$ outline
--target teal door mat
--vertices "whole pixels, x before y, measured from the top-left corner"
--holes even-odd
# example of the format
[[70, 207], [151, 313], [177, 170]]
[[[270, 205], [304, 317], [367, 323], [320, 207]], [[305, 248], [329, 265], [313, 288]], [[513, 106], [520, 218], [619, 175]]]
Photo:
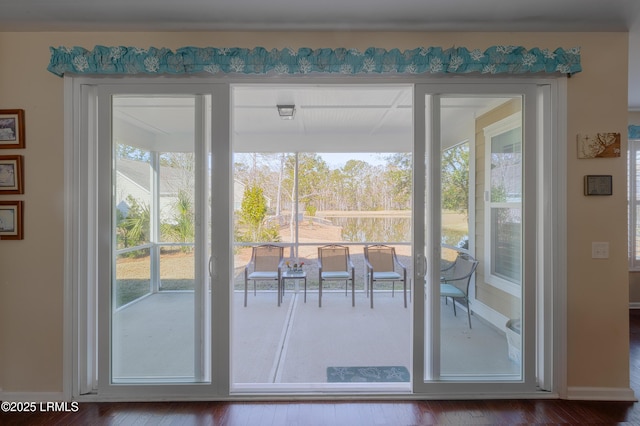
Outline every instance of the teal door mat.
[[369, 367], [327, 367], [327, 381], [332, 382], [409, 382], [410, 378], [410, 374], [406, 367], [400, 366], [371, 366]]

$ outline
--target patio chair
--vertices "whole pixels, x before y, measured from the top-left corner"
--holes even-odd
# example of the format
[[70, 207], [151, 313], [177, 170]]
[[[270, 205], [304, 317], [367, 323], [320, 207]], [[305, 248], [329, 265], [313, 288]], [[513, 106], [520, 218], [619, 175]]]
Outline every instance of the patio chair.
[[352, 289], [352, 306], [355, 306], [355, 295], [354, 286], [355, 270], [351, 260], [348, 247], [339, 245], [332, 244], [332, 245], [323, 246], [318, 248], [318, 260], [317, 258], [319, 273], [319, 307], [321, 307], [322, 299], [322, 290], [324, 281], [345, 281], [345, 297], [347, 294], [348, 281], [351, 281]]
[[373, 298], [374, 292], [374, 286], [376, 282], [392, 282], [392, 297], [394, 297], [395, 285], [395, 281], [402, 281], [404, 288], [404, 307], [407, 308], [407, 273], [406, 268], [398, 259], [394, 247], [383, 245], [375, 245], [371, 246], [365, 246], [364, 251], [366, 269], [367, 293], [370, 298], [371, 309], [375, 306]]
[[472, 276], [479, 262], [471, 256], [467, 254], [459, 253], [453, 265], [441, 271], [440, 297], [452, 298], [454, 312], [454, 316], [457, 316], [456, 309], [456, 299], [464, 299], [467, 307], [468, 319], [470, 329], [472, 328], [471, 323], [471, 309], [468, 296], [469, 287]]
[[244, 271], [244, 306], [247, 307], [247, 293], [248, 281], [253, 281], [254, 287], [254, 297], [256, 294], [256, 281], [276, 281], [278, 292], [278, 305], [280, 301], [280, 286], [282, 271], [284, 260], [284, 247], [271, 244], [265, 244], [252, 247], [252, 253], [251, 258]]

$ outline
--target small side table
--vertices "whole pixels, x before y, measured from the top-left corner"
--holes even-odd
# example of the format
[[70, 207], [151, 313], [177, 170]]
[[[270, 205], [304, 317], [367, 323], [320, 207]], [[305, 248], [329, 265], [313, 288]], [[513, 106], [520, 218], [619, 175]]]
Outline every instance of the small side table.
[[278, 306], [280, 305], [283, 299], [284, 294], [286, 285], [285, 284], [285, 280], [289, 279], [292, 280], [304, 280], [304, 303], [306, 303], [307, 276], [306, 272], [304, 271], [295, 272], [291, 271], [286, 271], [282, 273], [281, 280], [281, 287], [279, 293], [279, 297]]

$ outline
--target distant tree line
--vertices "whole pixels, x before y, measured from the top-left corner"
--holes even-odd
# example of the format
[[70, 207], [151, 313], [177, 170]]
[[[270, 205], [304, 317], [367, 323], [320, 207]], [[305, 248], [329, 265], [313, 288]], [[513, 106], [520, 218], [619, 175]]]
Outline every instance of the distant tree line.
[[[298, 200], [305, 210], [313, 212], [327, 210], [354, 211], [405, 210], [411, 209], [412, 162], [410, 153], [399, 153], [386, 156], [382, 165], [375, 165], [356, 159], [349, 160], [341, 167], [331, 167], [318, 153], [298, 153]], [[296, 156], [290, 153], [266, 154], [254, 154], [237, 154], [234, 166], [235, 178], [249, 188], [257, 185], [263, 190], [265, 197], [271, 200], [271, 214], [279, 215], [284, 210], [290, 211], [295, 200], [294, 188]]]

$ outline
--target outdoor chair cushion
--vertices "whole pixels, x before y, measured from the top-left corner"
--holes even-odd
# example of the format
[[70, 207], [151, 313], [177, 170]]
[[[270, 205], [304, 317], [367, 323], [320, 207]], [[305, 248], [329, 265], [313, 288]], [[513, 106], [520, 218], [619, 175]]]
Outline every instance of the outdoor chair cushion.
[[322, 278], [325, 279], [349, 279], [351, 278], [351, 274], [349, 272], [345, 271], [339, 271], [333, 272], [329, 271], [327, 272], [322, 272]]
[[276, 279], [279, 277], [278, 276], [277, 272], [264, 272], [256, 271], [248, 275], [248, 279], [254, 280], [259, 279]]
[[464, 299], [465, 295], [461, 290], [454, 286], [450, 284], [449, 284], [444, 283], [440, 285], [440, 296], [453, 297], [460, 297]]
[[403, 278], [399, 273], [393, 272], [375, 272], [374, 270], [373, 276], [374, 280], [402, 280]]

